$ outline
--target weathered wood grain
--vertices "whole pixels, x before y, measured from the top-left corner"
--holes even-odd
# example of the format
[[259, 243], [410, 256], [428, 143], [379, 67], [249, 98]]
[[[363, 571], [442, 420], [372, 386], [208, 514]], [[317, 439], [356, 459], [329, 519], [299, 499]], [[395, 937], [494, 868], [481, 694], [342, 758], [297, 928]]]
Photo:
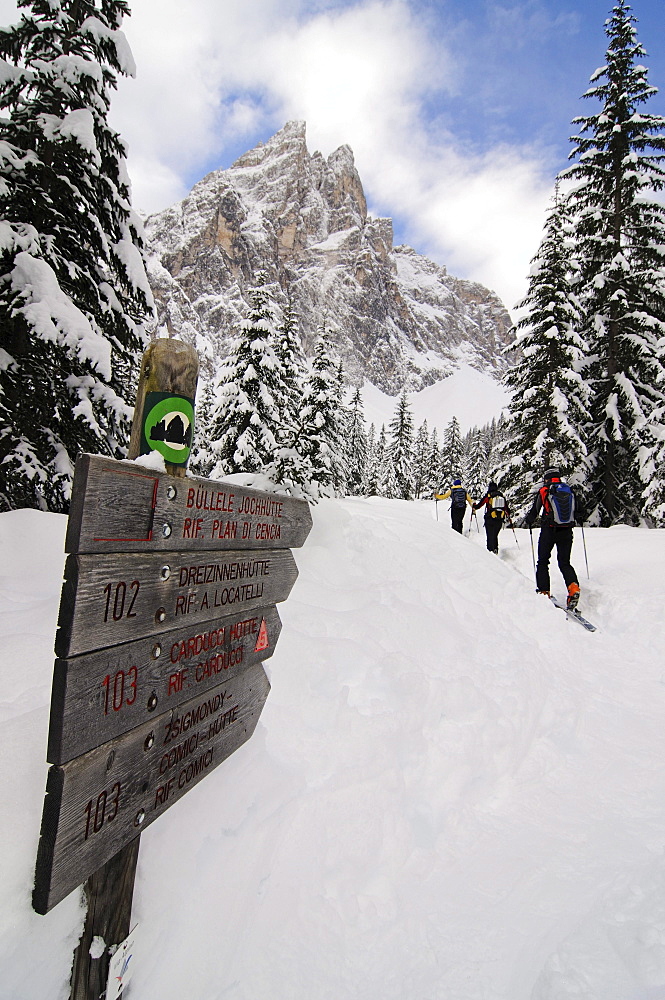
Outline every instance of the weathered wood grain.
[[[135, 837], [252, 736], [270, 686], [261, 664], [255, 664], [227, 682], [142, 726], [62, 766], [54, 765], [49, 770], [35, 877], [33, 906], [38, 913], [46, 913]], [[197, 814], [196, 822], [205, 826], [205, 815]]]
[[50, 763], [62, 764], [116, 737], [236, 675], [252, 664], [266, 660], [273, 654], [281, 629], [281, 620], [273, 605], [211, 621], [197, 628], [190, 626], [72, 658], [56, 660], [53, 681], [47, 759]]
[[[168, 338], [161, 338], [152, 342], [143, 354], [139, 378], [134, 416], [128, 452], [129, 458], [137, 458], [144, 450], [141, 445], [144, 410], [146, 398], [150, 392], [170, 393], [190, 399], [193, 403], [196, 393], [199, 368], [199, 362], [196, 350], [190, 345], [176, 339]], [[166, 467], [169, 474], [175, 477], [186, 477], [186, 462], [182, 465], [172, 465], [167, 462]]]
[[[126, 940], [130, 930], [133, 888], [139, 850], [140, 838], [136, 837], [126, 848], [120, 851], [105, 865], [88, 879], [85, 885], [85, 896], [88, 907], [87, 918], [79, 944], [74, 954], [71, 1000], [86, 1000], [103, 997], [106, 991], [112, 946]], [[96, 958], [90, 954], [94, 937], [101, 938], [106, 944], [103, 953]]]
[[310, 509], [306, 501], [222, 482], [190, 477], [178, 482], [171, 476], [144, 468], [133, 462], [123, 462], [84, 454], [77, 460], [65, 547], [69, 553], [134, 551], [254, 549], [300, 547], [313, 526]]
[[66, 561], [55, 650], [59, 657], [65, 658], [170, 630], [177, 627], [195, 626], [223, 615], [250, 610], [287, 599], [298, 574], [291, 550], [268, 550], [215, 553], [107, 554], [69, 555]]

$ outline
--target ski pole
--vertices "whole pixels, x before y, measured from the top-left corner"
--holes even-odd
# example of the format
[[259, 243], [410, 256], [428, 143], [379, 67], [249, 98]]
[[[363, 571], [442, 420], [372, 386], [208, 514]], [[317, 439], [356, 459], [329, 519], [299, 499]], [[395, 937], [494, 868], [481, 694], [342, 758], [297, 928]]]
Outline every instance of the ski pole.
[[582, 535], [584, 552], [585, 556], [586, 569], [587, 573], [587, 579], [590, 579], [586, 545], [585, 540], [584, 529], [583, 524], [581, 526], [580, 524]]
[[518, 549], [519, 549], [519, 542], [517, 538], [514, 526], [512, 521], [510, 518], [509, 522], [509, 526], [513, 532]]
[[438, 523], [438, 501], [435, 497], [435, 505], [436, 519]]
[[536, 569], [535, 556], [534, 552], [533, 537], [533, 533], [532, 528], [533, 527], [529, 526], [530, 539], [531, 543], [532, 561], [533, 563], [534, 573], [535, 575]]
[[478, 533], [480, 533], [480, 530], [477, 515], [475, 511], [473, 511], [472, 514], [475, 520]]

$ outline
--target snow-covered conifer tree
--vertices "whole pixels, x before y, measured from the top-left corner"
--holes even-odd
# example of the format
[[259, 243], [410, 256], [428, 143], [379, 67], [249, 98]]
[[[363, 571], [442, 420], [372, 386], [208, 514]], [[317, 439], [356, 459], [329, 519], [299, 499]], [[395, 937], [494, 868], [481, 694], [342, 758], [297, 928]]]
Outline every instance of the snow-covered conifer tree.
[[349, 492], [347, 482], [349, 468], [345, 460], [351, 417], [351, 412], [345, 401], [347, 386], [347, 377], [342, 361], [340, 357], [337, 362], [336, 382], [337, 402], [337, 408], [335, 418], [338, 447], [337, 460], [335, 464], [335, 478], [333, 484], [336, 494], [342, 496]]
[[406, 391], [400, 396], [392, 421], [389, 426], [390, 436], [388, 448], [388, 458], [389, 474], [387, 495], [406, 500], [413, 500], [413, 466], [412, 462], [413, 440], [413, 419]]
[[566, 239], [564, 217], [561, 207], [557, 203], [547, 218], [544, 236], [537, 254], [533, 259], [527, 294], [519, 307], [526, 311], [514, 329], [515, 339], [512, 346], [519, 349], [519, 358], [504, 380], [511, 391], [507, 437], [501, 449], [503, 460], [500, 479], [517, 512], [527, 502], [532, 484], [549, 464], [559, 466], [566, 478], [584, 479], [586, 457], [584, 429], [588, 414], [589, 390], [582, 373], [587, 346], [578, 333], [581, 322], [579, 305], [570, 285], [569, 276], [570, 246]]
[[281, 378], [287, 390], [287, 397], [282, 406], [285, 422], [285, 426], [280, 434], [280, 441], [290, 440], [293, 431], [299, 424], [304, 382], [306, 377], [306, 364], [298, 327], [298, 320], [291, 299], [289, 299], [284, 310], [282, 322], [279, 326], [275, 349], [281, 371]]
[[38, 506], [60, 511], [67, 509], [74, 460], [81, 451], [120, 456], [126, 453], [133, 392], [129, 389], [145, 340], [142, 324], [153, 308], [141, 253], [143, 228], [131, 209], [125, 145], [106, 120], [118, 74], [134, 75], [134, 63], [120, 25], [129, 6], [122, 0], [19, 0], [21, 22], [0, 31], [0, 330], [0, 461], [3, 489], [13, 506]]
[[221, 366], [209, 431], [213, 478], [240, 472], [265, 472], [275, 458], [280, 430], [284, 422], [283, 406], [288, 404], [288, 391], [282, 379], [282, 371], [276, 351], [280, 322], [276, 307], [264, 274], [257, 275], [257, 285], [249, 291], [250, 304], [249, 313], [229, 354]]
[[428, 495], [432, 495], [441, 488], [443, 482], [442, 465], [442, 457], [441, 448], [439, 444], [437, 428], [434, 428], [430, 438], [430, 446], [428, 466], [428, 474], [427, 483]]
[[647, 112], [643, 106], [656, 91], [648, 84], [642, 45], [637, 41], [634, 18], [628, 2], [618, 0], [604, 28], [609, 40], [605, 64], [594, 73], [584, 98], [600, 101], [598, 113], [573, 120], [580, 127], [571, 156], [576, 162], [564, 173], [574, 184], [567, 203], [575, 221], [575, 256], [579, 269], [579, 292], [585, 320], [583, 330], [589, 347], [592, 394], [588, 446], [591, 477], [600, 523], [634, 522], [645, 509], [644, 491], [654, 475], [660, 475], [654, 455], [663, 432], [663, 372], [662, 339], [665, 334], [665, 207], [656, 194], [664, 189], [665, 118]]
[[386, 477], [387, 464], [386, 460], [387, 454], [387, 436], [384, 424], [382, 426], [375, 444], [371, 451], [364, 488], [365, 495], [372, 496], [379, 496], [383, 495], [382, 490]]
[[475, 426], [465, 438], [465, 484], [469, 492], [473, 497], [478, 498], [484, 494], [488, 479], [488, 469], [487, 456], [482, 431]]
[[214, 398], [214, 388], [216, 384], [216, 378], [210, 378], [204, 381], [200, 372], [197, 393], [197, 398], [194, 441], [188, 467], [193, 474], [205, 477], [209, 476], [214, 463], [209, 445], [210, 437], [210, 428], [213, 410]]
[[431, 496], [432, 490], [429, 482], [430, 444], [430, 438], [427, 420], [424, 420], [418, 429], [414, 440], [412, 461], [413, 473], [413, 484], [414, 496], [417, 500], [424, 496]]
[[446, 428], [444, 434], [444, 440], [442, 448], [442, 461], [441, 466], [442, 480], [449, 486], [454, 479], [463, 476], [464, 456], [464, 450], [459, 422], [454, 415]]
[[302, 450], [302, 424], [301, 412], [307, 368], [298, 327], [298, 321], [290, 298], [286, 305], [274, 350], [280, 366], [280, 376], [284, 386], [283, 398], [281, 402], [281, 423], [277, 430], [278, 447], [273, 461], [266, 470], [268, 477], [276, 483], [286, 487], [292, 495], [309, 497], [309, 467]]
[[315, 343], [310, 370], [305, 382], [298, 439], [295, 446], [306, 463], [309, 495], [314, 499], [319, 495], [334, 495], [338, 484], [344, 477], [341, 469], [343, 447], [342, 432], [340, 424], [339, 372], [329, 336], [322, 330]]
[[363, 479], [367, 462], [367, 441], [360, 389], [357, 388], [353, 396], [349, 410], [344, 439], [344, 464], [346, 472], [346, 493], [350, 495], [358, 495], [362, 494]]

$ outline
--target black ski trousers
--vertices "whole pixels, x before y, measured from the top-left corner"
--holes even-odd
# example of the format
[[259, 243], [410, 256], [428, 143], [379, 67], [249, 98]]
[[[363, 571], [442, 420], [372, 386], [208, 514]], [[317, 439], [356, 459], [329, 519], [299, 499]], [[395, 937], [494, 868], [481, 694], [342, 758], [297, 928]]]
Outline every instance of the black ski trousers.
[[485, 516], [484, 523], [486, 535], [486, 543], [488, 551], [498, 554], [498, 538], [502, 525], [502, 517], [497, 517]]
[[549, 561], [553, 549], [556, 545], [558, 565], [567, 587], [572, 583], [579, 582], [575, 571], [570, 562], [573, 540], [573, 527], [555, 527], [548, 525], [541, 525], [538, 547], [538, 560], [536, 570], [536, 583], [538, 591], [550, 591]]
[[453, 505], [451, 508], [451, 520], [452, 528], [459, 533], [463, 533], [463, 521], [466, 505], [457, 507]]

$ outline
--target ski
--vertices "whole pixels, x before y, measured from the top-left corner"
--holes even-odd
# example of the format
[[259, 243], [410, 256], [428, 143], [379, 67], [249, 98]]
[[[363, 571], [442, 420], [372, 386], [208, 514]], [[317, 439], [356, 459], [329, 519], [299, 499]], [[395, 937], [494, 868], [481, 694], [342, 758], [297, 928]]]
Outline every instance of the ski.
[[596, 626], [591, 623], [581, 615], [577, 609], [569, 609], [564, 605], [558, 602], [555, 597], [551, 596], [550, 598], [553, 604], [558, 608], [564, 611], [569, 619], [577, 622], [588, 631], [592, 632], [596, 632]]

